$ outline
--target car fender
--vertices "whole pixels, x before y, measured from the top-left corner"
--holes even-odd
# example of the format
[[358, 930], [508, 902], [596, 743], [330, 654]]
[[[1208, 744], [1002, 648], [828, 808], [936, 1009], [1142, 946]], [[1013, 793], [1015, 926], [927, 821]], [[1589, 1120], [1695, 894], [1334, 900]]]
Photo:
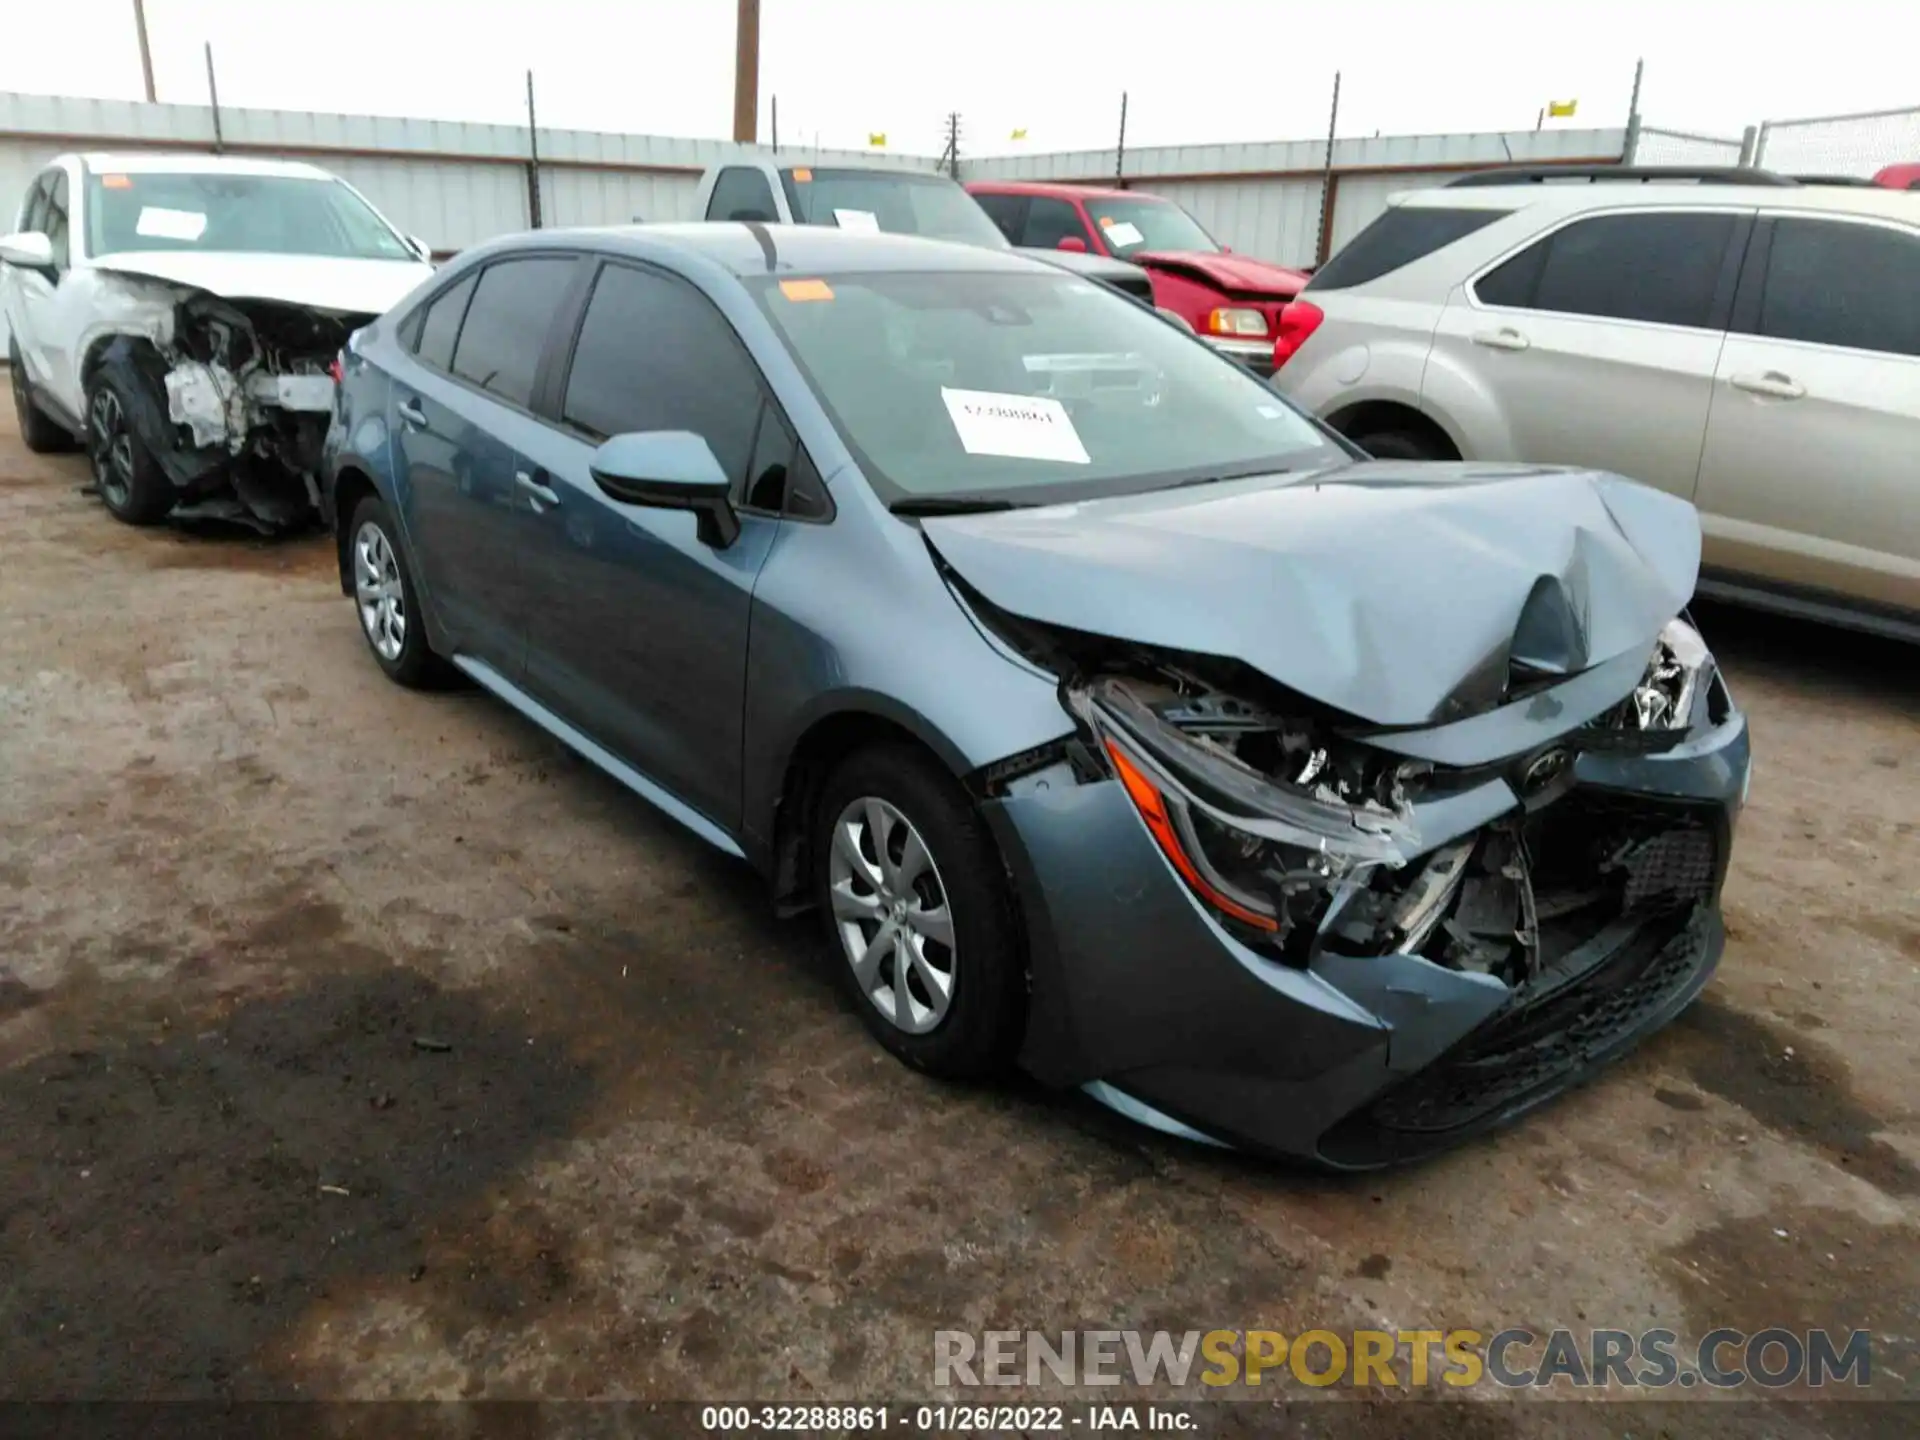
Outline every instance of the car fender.
[[1416, 407], [1447, 433], [1461, 457], [1473, 460], [1505, 461], [1520, 459], [1507, 413], [1497, 390], [1440, 346], [1436, 346], [1428, 357]]

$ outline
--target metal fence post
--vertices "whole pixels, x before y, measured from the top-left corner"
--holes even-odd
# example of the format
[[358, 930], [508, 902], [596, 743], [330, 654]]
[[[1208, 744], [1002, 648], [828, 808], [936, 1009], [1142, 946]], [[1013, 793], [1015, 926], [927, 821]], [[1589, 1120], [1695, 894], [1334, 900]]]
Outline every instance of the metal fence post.
[[1756, 167], [1763, 167], [1767, 146], [1773, 123], [1772, 121], [1763, 121], [1757, 128], [1753, 149], [1751, 164]]
[[218, 154], [223, 152], [224, 142], [214, 63], [210, 42], [203, 42], [213, 129], [213, 152]]
[[1640, 97], [1644, 75], [1644, 58], [1636, 61], [1621, 162], [1624, 166], [1634, 164], [1639, 149], [1641, 125]]
[[1333, 159], [1341, 83], [1341, 73], [1336, 71], [1333, 84], [1329, 123], [1324, 159], [1319, 213], [1316, 226], [1316, 251], [1314, 264], [1316, 268], [1327, 260], [1331, 242], [1335, 180], [1333, 168]]
[[1117, 182], [1124, 182], [1124, 164], [1128, 93], [1123, 91], [1120, 105], [1115, 177]]
[[1759, 130], [1757, 126], [1749, 126], [1743, 131], [1740, 154], [1737, 163], [1740, 167], [1753, 167], [1757, 165], [1757, 157]]
[[529, 69], [526, 73], [526, 83], [530, 157], [527, 169], [529, 192], [529, 207], [530, 229], [542, 229], [541, 176], [538, 146], [538, 131], [536, 115], [533, 72]]

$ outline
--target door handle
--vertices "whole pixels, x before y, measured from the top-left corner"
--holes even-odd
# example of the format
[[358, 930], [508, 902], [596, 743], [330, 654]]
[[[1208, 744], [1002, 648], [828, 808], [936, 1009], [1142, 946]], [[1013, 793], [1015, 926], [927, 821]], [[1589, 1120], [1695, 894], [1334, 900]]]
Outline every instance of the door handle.
[[396, 408], [399, 415], [404, 422], [416, 428], [426, 428], [427, 419], [424, 409], [418, 399], [408, 398], [399, 402]]
[[[560, 503], [560, 495], [534, 474], [523, 470], [515, 472], [515, 485], [528, 496], [537, 514], [544, 508], [557, 507]], [[539, 475], [544, 476], [545, 472], [540, 470]]]
[[1514, 352], [1523, 351], [1529, 348], [1531, 342], [1518, 331], [1510, 327], [1502, 327], [1498, 330], [1477, 332], [1471, 336], [1473, 343], [1489, 348]]
[[1745, 375], [1730, 377], [1729, 382], [1733, 387], [1757, 395], [1786, 400], [1801, 398], [1806, 393], [1805, 387], [1779, 371], [1769, 371], [1759, 376]]

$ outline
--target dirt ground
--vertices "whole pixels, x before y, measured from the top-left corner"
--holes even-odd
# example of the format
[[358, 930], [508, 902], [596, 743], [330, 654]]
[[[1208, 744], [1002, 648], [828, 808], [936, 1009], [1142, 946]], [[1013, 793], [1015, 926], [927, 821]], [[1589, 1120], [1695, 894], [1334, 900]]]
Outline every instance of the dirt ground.
[[[1355, 1182], [1325, 1179], [1180, 1145], [1036, 1088], [951, 1089], [884, 1059], [840, 1000], [811, 927], [772, 921], [755, 882], [486, 696], [407, 694], [379, 678], [337, 587], [326, 544], [120, 527], [85, 493], [81, 459], [29, 455], [0, 418], [0, 1395], [15, 1397], [554, 1397], [901, 1400], [930, 1397], [934, 1329], [1646, 1326], [1872, 1328], [1877, 1393], [1920, 1394], [1920, 665], [1910, 649], [1717, 608], [1702, 616], [1753, 724], [1757, 770], [1726, 896], [1731, 940], [1719, 978], [1691, 1013], [1605, 1078], [1508, 1132], [1416, 1169]], [[1488, 1398], [1446, 1412], [1449, 1434], [1613, 1433], [1610, 1408]], [[1899, 1433], [1891, 1408], [1854, 1402], [1780, 1415], [1772, 1434]], [[1693, 1403], [1666, 1434], [1737, 1433], [1730, 1407]]]

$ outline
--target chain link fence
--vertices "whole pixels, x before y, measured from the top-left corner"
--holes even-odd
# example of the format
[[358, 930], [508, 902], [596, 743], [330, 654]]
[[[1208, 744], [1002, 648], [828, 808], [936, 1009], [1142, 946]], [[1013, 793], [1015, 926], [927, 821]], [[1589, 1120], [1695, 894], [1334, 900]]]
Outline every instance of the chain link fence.
[[1754, 163], [1786, 174], [1815, 174], [1869, 178], [1886, 165], [1920, 161], [1920, 106], [1901, 109], [1826, 117], [1766, 122], [1759, 127]]
[[1920, 105], [1902, 109], [1762, 122], [1735, 138], [1631, 122], [1625, 164], [1651, 165], [1718, 166], [1752, 165], [1791, 175], [1814, 175], [1868, 179], [1887, 165], [1920, 162]]

